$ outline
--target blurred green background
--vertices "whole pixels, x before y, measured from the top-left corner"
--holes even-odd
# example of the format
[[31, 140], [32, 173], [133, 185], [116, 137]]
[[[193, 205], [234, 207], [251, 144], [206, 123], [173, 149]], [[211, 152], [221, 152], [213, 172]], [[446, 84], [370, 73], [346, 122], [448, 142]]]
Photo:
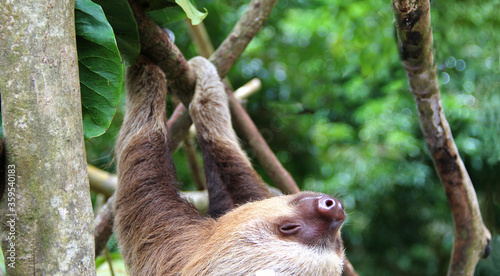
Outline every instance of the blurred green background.
[[[280, 0], [265, 27], [252, 42], [228, 76], [235, 88], [257, 76], [263, 83], [262, 90], [249, 99], [246, 108], [271, 147], [302, 189], [319, 191], [338, 196], [344, 203], [349, 217], [342, 231], [347, 254], [357, 271], [363, 275], [444, 275], [448, 265], [453, 242], [453, 222], [444, 192], [434, 169], [421, 133], [414, 102], [397, 52], [393, 13], [390, 1]], [[435, 55], [444, 108], [459, 150], [475, 186], [485, 223], [493, 234], [492, 255], [478, 265], [476, 275], [500, 275], [500, 269], [500, 117], [500, 19], [498, 15], [500, 1], [468, 1], [432, 1], [432, 12]], [[197, 1], [198, 7], [207, 9], [209, 13], [204, 23], [215, 46], [220, 44], [243, 12], [247, 1]], [[109, 132], [86, 142], [88, 162], [113, 173], [112, 150], [123, 115], [123, 100]], [[176, 43], [188, 59], [198, 53], [184, 22], [180, 21], [167, 26], [175, 35]], [[183, 151], [174, 154], [179, 178], [187, 184], [191, 182]], [[254, 164], [264, 179], [271, 183], [258, 163]], [[116, 251], [115, 242], [111, 241], [112, 251]]]

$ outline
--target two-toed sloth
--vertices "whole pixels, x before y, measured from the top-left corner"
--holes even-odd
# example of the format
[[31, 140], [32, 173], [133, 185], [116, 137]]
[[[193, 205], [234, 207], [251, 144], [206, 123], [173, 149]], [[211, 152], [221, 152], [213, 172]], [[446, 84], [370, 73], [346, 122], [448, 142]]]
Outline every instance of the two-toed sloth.
[[209, 217], [202, 216], [192, 205], [179, 196], [178, 185], [170, 152], [167, 145], [166, 104], [167, 85], [163, 72], [145, 57], [140, 57], [137, 63], [127, 71], [127, 91], [126, 114], [116, 147], [119, 183], [115, 207], [115, 227], [121, 252], [131, 275], [255, 275], [260, 271], [271, 272], [265, 275], [340, 275], [343, 267], [344, 251], [340, 233], [340, 229], [345, 219], [345, 212], [341, 202], [333, 197], [319, 193], [307, 192], [277, 197], [272, 197], [264, 183], [254, 170], [240, 147], [231, 123], [227, 96], [214, 66], [204, 58], [194, 58], [188, 63], [196, 76], [195, 94], [189, 109], [198, 133], [198, 142], [202, 152], [210, 200]]

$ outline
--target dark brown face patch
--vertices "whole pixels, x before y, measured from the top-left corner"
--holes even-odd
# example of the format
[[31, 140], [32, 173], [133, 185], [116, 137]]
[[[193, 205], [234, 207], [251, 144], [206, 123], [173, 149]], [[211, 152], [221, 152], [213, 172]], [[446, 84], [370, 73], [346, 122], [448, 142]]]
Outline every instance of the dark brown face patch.
[[291, 200], [288, 204], [294, 207], [294, 214], [290, 216], [279, 217], [275, 223], [276, 231], [281, 239], [297, 242], [316, 248], [332, 249], [340, 253], [343, 249], [342, 242], [340, 236], [340, 229], [346, 217], [344, 208], [342, 204], [339, 200], [328, 195], [311, 193], [301, 193]]

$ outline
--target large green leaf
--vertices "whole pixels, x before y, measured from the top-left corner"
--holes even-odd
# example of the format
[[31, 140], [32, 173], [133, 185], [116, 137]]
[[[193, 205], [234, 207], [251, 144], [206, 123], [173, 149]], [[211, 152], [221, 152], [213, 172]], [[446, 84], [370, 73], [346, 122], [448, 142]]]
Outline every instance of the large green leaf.
[[[157, 24], [165, 28], [168, 24], [182, 20], [186, 18], [186, 17], [190, 19], [193, 25], [199, 24], [208, 14], [205, 8], [205, 12], [201, 12], [196, 9], [192, 3], [188, 0], [174, 0], [177, 5], [173, 6], [168, 6], [164, 8], [160, 9], [148, 9], [147, 13]], [[162, 1], [151, 1], [151, 4], [160, 2]]]
[[186, 14], [180, 6], [176, 6], [174, 7], [169, 7], [162, 9], [155, 10], [149, 11], [147, 12], [148, 16], [152, 19], [160, 26], [164, 28], [165, 28], [171, 23], [180, 21], [185, 19], [186, 18]]
[[84, 133], [86, 139], [103, 134], [108, 128], [115, 113], [119, 100], [119, 96], [123, 87], [123, 66], [117, 46], [113, 31], [104, 14], [100, 6], [88, 0], [77, 0], [75, 4], [75, 20], [76, 28], [81, 90], [82, 98], [83, 121]]
[[136, 0], [137, 3], [146, 11], [150, 11], [163, 9], [167, 7], [172, 7], [176, 5], [174, 0]]
[[101, 6], [106, 16], [108, 22], [109, 22], [113, 29], [121, 56], [124, 61], [126, 66], [130, 66], [134, 64], [140, 53], [140, 44], [138, 31], [136, 22], [130, 6], [126, 0], [94, 0], [94, 2]]
[[208, 13], [205, 8], [205, 12], [201, 12], [196, 9], [192, 3], [188, 0], [175, 0], [175, 1], [185, 12], [187, 16], [191, 21], [193, 25], [197, 25], [202, 22], [205, 17], [206, 17]]

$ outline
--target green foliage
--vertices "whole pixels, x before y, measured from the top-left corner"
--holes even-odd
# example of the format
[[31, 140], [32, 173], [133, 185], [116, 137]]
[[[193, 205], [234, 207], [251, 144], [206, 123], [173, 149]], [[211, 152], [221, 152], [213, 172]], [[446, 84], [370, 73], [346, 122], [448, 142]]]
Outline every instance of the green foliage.
[[[103, 1], [77, 0], [75, 4], [75, 15], [82, 101], [84, 134], [86, 139], [102, 135], [108, 129], [116, 111], [120, 94], [123, 89], [123, 78], [124, 66], [129, 66], [134, 63], [140, 52], [139, 36], [136, 23], [128, 2], [124, 0]], [[200, 12], [187, 0], [175, 0], [179, 6], [171, 8], [173, 1], [146, 1], [151, 10], [149, 14], [162, 26], [182, 19], [186, 16], [192, 20], [193, 24], [199, 24], [208, 14]]]
[[120, 54], [117, 48], [113, 30], [106, 19], [100, 6], [88, 0], [77, 0], [75, 6], [75, 22], [76, 26], [80, 81], [81, 86], [84, 134], [86, 139], [100, 135], [107, 130], [115, 113], [119, 97], [123, 84], [123, 66], [121, 62]]
[[140, 44], [136, 21], [129, 5], [126, 0], [94, 0], [93, 2], [100, 5], [104, 12], [107, 20], [113, 29], [115, 35], [118, 48], [126, 67], [134, 64], [140, 52]]
[[[259, 77], [263, 83], [262, 91], [251, 97], [245, 107], [280, 160], [303, 189], [330, 193], [341, 198], [348, 212], [348, 220], [342, 230], [348, 256], [361, 275], [444, 275], [447, 268], [453, 241], [453, 223], [446, 198], [429, 156], [419, 125], [417, 113], [398, 54], [393, 23], [393, 12], [389, 1], [287, 0], [278, 2], [266, 26], [251, 43], [229, 76], [234, 87], [238, 87], [254, 77]], [[432, 19], [435, 55], [445, 112], [460, 152], [477, 191], [485, 222], [495, 236], [492, 256], [478, 265], [478, 275], [495, 275], [500, 273], [495, 261], [499, 259], [498, 235], [500, 228], [500, 191], [498, 184], [500, 173], [500, 95], [499, 34], [498, 0], [492, 1], [432, 2]], [[210, 13], [204, 21], [215, 47], [222, 42], [243, 12], [248, 1], [207, 1], [202, 2]], [[87, 142], [89, 162], [103, 165], [110, 160], [110, 150], [114, 134]], [[197, 55], [183, 21], [163, 24], [176, 34], [176, 43], [187, 58]], [[182, 153], [175, 153], [180, 178], [186, 182], [190, 177]], [[121, 121], [117, 118], [111, 129], [117, 130]], [[262, 168], [255, 164], [262, 176], [270, 183]], [[98, 144], [100, 149], [94, 152], [91, 147]]]
[[167, 7], [171, 7], [175, 5], [175, 0], [137, 0], [136, 2], [146, 11], [151, 11], [156, 10], [163, 9]]
[[186, 18], [186, 12], [185, 14], [181, 7], [177, 6], [178, 7], [169, 7], [162, 9], [157, 10], [149, 11], [146, 13], [160, 26], [165, 27], [174, 22], [177, 22], [182, 20]]
[[205, 12], [201, 12], [188, 0], [139, 0], [138, 3], [146, 10], [148, 14], [155, 22], [161, 26], [164, 26], [170, 23], [176, 22], [181, 20], [187, 17], [190, 19], [193, 25], [197, 25], [202, 22], [208, 13], [205, 8]]

